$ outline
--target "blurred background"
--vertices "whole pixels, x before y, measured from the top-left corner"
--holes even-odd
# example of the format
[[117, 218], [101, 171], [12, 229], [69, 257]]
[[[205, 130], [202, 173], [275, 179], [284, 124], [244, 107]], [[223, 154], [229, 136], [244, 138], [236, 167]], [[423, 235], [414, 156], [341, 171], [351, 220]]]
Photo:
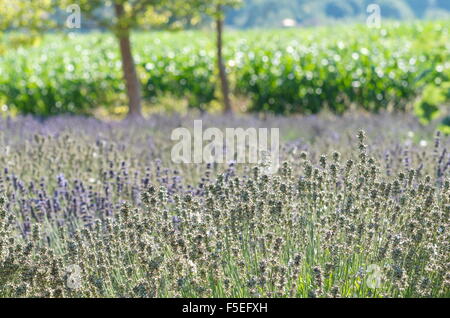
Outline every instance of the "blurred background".
[[[274, 28], [298, 26], [316, 26], [333, 24], [337, 22], [346, 23], [356, 22], [363, 23], [367, 17], [367, 7], [371, 4], [379, 4], [384, 19], [397, 20], [432, 19], [450, 19], [450, 1], [444, 0], [382, 0], [378, 1], [368, 0], [243, 0], [239, 7], [226, 9], [225, 24], [230, 27], [239, 29], [260, 28]], [[82, 30], [90, 30], [100, 27], [92, 20], [82, 25]], [[104, 15], [108, 15], [112, 8], [102, 10]], [[62, 23], [66, 18], [62, 14], [58, 18]], [[207, 25], [208, 20], [202, 22]]]
[[325, 111], [340, 115], [348, 111], [375, 113], [387, 111], [414, 113], [423, 125], [439, 119], [445, 132], [450, 121], [447, 115], [450, 96], [450, 0], [194, 0], [189, 2], [177, 0], [153, 1], [119, 0], [115, 1], [59, 0], [0, 0], [0, 114], [4, 116], [31, 115], [44, 118], [52, 115], [67, 114], [94, 116], [104, 119], [120, 119], [131, 115], [141, 116], [156, 113], [212, 112], [274, 114], [280, 115], [313, 114]]
[[227, 24], [241, 28], [264, 27], [279, 27], [288, 24], [285, 19], [293, 19], [297, 25], [304, 26], [313, 26], [334, 23], [337, 21], [349, 22], [362, 21], [366, 20], [366, 9], [369, 4], [374, 3], [379, 5], [385, 19], [399, 19], [403, 20], [420, 19], [449, 19], [450, 1], [442, 0], [387, 0], [381, 1], [359, 0], [319, 0], [315, 1], [301, 0], [246, 0], [244, 6], [240, 9], [231, 10], [227, 19]]

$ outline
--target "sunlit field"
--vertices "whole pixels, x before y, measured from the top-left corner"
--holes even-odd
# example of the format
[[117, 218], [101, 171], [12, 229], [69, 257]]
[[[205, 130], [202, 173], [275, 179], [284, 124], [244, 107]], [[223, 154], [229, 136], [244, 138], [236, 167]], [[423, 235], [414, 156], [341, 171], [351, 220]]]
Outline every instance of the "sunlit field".
[[[365, 25], [313, 28], [297, 30], [231, 31], [227, 34], [225, 52], [231, 85], [235, 95], [245, 100], [240, 111], [261, 111], [287, 115], [294, 113], [316, 113], [325, 108], [339, 114], [356, 107], [370, 111], [413, 109], [425, 86], [446, 83], [450, 78], [449, 22], [388, 23], [383, 29], [368, 29]], [[106, 107], [110, 113], [126, 113], [126, 99], [121, 72], [120, 54], [115, 49], [117, 45], [113, 36], [104, 33], [83, 35], [47, 35], [36, 48], [14, 50], [0, 57], [0, 99], [13, 111], [45, 116], [64, 112], [90, 114], [98, 106]], [[217, 107], [214, 34], [200, 31], [138, 33], [134, 35], [136, 61], [145, 100], [152, 109], [168, 96], [192, 108], [214, 111]]]
[[212, 316], [216, 307], [192, 307], [195, 298], [237, 298], [228, 304], [260, 304], [277, 305], [272, 298], [450, 298], [450, 33], [450, 6], [442, 1], [291, 0], [287, 1], [251, 0], [123, 0], [103, 1], [81, 0], [0, 0], [0, 298], [172, 298], [182, 298], [188, 309], [161, 303], [168, 312], [198, 312], [202, 308]]

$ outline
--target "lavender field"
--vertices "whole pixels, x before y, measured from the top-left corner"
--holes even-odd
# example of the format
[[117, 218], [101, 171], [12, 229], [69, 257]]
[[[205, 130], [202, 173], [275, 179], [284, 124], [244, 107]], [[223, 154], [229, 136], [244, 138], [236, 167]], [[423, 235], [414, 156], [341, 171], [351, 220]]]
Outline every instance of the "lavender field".
[[[0, 302], [2, 306], [12, 298], [84, 298], [99, 304], [90, 298], [114, 298], [107, 308], [115, 310], [123, 298], [146, 298], [147, 311], [217, 315], [228, 313], [278, 313], [284, 309], [303, 313], [312, 298], [333, 298], [332, 305], [360, 298], [450, 298], [450, 9], [449, 0], [94, 0], [0, 0]], [[57, 300], [44, 313], [88, 311], [78, 300], [65, 301], [64, 312], [54, 308]], [[34, 307], [14, 305], [13, 312], [29, 309]], [[321, 299], [313, 312], [325, 308]]]
[[0, 118], [0, 212], [0, 296], [5, 297], [450, 297], [449, 252], [450, 172], [449, 138], [436, 132], [436, 126], [422, 127], [414, 116], [386, 114], [374, 115], [356, 114], [339, 117], [323, 114], [318, 116], [257, 118], [249, 115], [231, 117], [206, 115], [201, 118], [212, 127], [281, 127], [280, 168], [276, 174], [266, 175], [258, 164], [174, 164], [170, 159], [170, 131], [179, 126], [191, 127], [194, 118], [189, 116], [156, 116], [135, 121], [103, 122], [92, 118], [56, 117], [40, 121], [32, 117]]

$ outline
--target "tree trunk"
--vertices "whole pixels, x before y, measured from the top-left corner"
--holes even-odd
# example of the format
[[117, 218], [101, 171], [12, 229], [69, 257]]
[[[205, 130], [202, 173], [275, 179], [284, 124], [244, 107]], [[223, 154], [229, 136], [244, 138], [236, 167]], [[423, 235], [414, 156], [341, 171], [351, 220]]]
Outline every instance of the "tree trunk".
[[[129, 104], [129, 108], [128, 117], [142, 117], [141, 102], [141, 97], [140, 84], [138, 79], [135, 65], [132, 53], [130, 39], [130, 33], [128, 29], [124, 30], [118, 30], [117, 36], [119, 41], [121, 56], [123, 74], [125, 82], [127, 95]], [[124, 12], [123, 4], [115, 4], [115, 10], [116, 16], [119, 20], [123, 16]]]
[[232, 113], [232, 108], [230, 99], [229, 84], [223, 57], [223, 28], [224, 22], [222, 16], [222, 6], [218, 4], [217, 9], [216, 27], [217, 35], [217, 61], [221, 86], [221, 89], [224, 106], [224, 113]]

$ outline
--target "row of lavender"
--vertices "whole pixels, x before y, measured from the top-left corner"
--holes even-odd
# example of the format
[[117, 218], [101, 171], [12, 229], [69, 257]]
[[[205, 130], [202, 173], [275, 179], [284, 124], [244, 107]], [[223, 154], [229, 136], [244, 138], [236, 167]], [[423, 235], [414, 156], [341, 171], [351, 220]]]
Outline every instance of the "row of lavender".
[[[200, 196], [205, 182], [211, 174], [228, 168], [215, 166], [214, 171], [209, 165], [195, 166], [193, 175], [191, 166], [173, 164], [170, 159], [170, 147], [172, 143], [169, 138], [171, 129], [181, 126], [192, 127], [193, 118], [166, 118], [159, 116], [130, 125], [126, 122], [105, 123], [94, 119], [62, 117], [41, 121], [28, 117], [13, 119], [4, 119], [0, 121], [3, 172], [0, 176], [0, 192], [8, 197], [8, 206], [19, 212], [22, 221], [20, 225], [23, 235], [29, 234], [31, 221], [53, 220], [59, 225], [78, 218], [88, 225], [97, 217], [110, 216], [124, 200], [139, 205], [141, 192], [155, 183], [165, 186], [171, 194], [186, 192]], [[283, 159], [295, 158], [296, 153], [309, 150], [316, 161], [321, 153], [339, 149], [345, 154], [345, 148], [351, 146], [354, 133], [360, 127], [366, 128], [374, 141], [370, 148], [385, 162], [386, 174], [402, 164], [407, 168], [414, 164], [420, 169], [429, 167], [430, 158], [425, 155], [424, 150], [432, 146], [431, 137], [433, 127], [424, 128], [418, 125], [414, 118], [402, 118], [401, 122], [394, 116], [387, 115], [372, 119], [346, 117], [339, 119], [318, 117], [260, 120], [249, 117], [235, 118], [210, 117], [202, 119], [212, 127], [282, 127], [284, 143], [282, 154]], [[439, 154], [439, 165], [434, 172], [443, 175], [449, 164], [446, 148], [442, 147]], [[235, 170], [232, 162], [229, 171]]]
[[[175, 127], [192, 127], [193, 117], [153, 117], [142, 121], [107, 123], [90, 118], [57, 117], [42, 122], [28, 117], [0, 120], [0, 145], [1, 149], [0, 196], [5, 197], [8, 234], [1, 238], [10, 249], [0, 249], [0, 278], [6, 281], [0, 295], [77, 296], [300, 296], [449, 296], [448, 259], [449, 168], [448, 137], [435, 134], [433, 126], [421, 127], [413, 117], [386, 115], [366, 117], [362, 114], [337, 118], [326, 115], [294, 118], [215, 117], [207, 115], [201, 119], [211, 127], [280, 127], [282, 139], [281, 156], [282, 168], [275, 177], [258, 174], [258, 167], [230, 162], [223, 164], [174, 164], [170, 158], [171, 147], [170, 134]], [[357, 274], [372, 263], [386, 266], [387, 287], [378, 292], [362, 286]], [[39, 283], [36, 272], [30, 281], [23, 281], [23, 271], [34, 271], [39, 254], [56, 267]], [[67, 286], [67, 265], [79, 265], [86, 283], [79, 289]], [[122, 249], [116, 250], [107, 242], [110, 237]], [[258, 247], [261, 237], [270, 247]], [[178, 277], [172, 266], [183, 268]], [[367, 247], [367, 255], [360, 254], [362, 245]], [[357, 133], [363, 127], [368, 137], [360, 132], [358, 142]], [[15, 258], [14, 248], [23, 256]], [[349, 288], [348, 278], [356, 285]], [[239, 277], [247, 277], [242, 286]], [[51, 281], [62, 283], [52, 287]], [[395, 256], [386, 257], [387, 250]], [[93, 235], [106, 244], [95, 241]], [[231, 246], [221, 246], [226, 240]], [[276, 280], [269, 284], [268, 276]], [[408, 264], [413, 258], [418, 263]]]

